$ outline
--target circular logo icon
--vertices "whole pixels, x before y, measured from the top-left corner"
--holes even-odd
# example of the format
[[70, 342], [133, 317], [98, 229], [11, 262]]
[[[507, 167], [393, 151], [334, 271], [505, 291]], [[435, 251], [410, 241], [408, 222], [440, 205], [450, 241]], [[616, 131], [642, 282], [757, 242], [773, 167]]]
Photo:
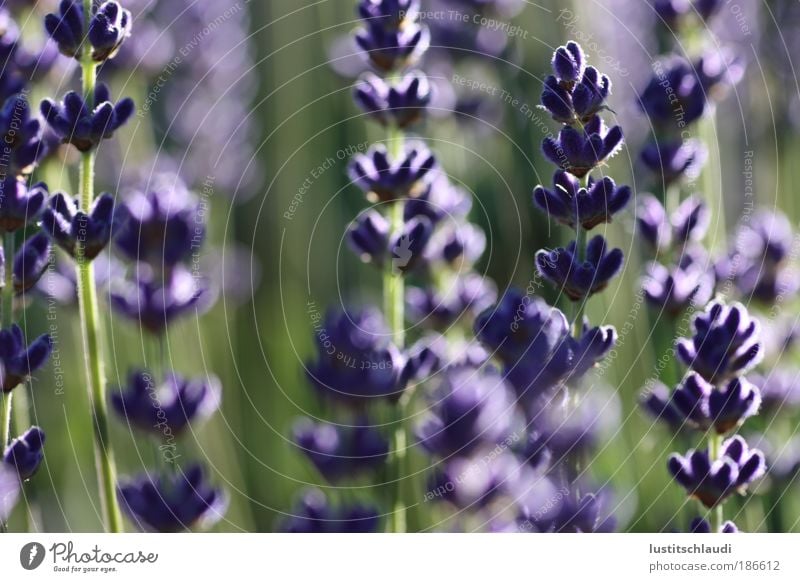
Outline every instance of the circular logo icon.
[[33, 570], [39, 567], [42, 563], [45, 557], [46, 552], [44, 546], [37, 542], [30, 542], [23, 546], [20, 552], [20, 562], [23, 568], [27, 570]]

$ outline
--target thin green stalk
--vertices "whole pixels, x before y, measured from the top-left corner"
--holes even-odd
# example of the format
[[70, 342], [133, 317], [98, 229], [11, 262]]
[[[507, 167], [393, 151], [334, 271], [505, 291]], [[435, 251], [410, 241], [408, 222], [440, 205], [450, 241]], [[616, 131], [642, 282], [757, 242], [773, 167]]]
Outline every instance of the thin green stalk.
[[[721, 446], [722, 436], [718, 434], [712, 429], [708, 434], [708, 449], [710, 461], [713, 463], [719, 457]], [[714, 533], [720, 532], [724, 521], [724, 510], [723, 505], [720, 501], [715, 507], [711, 509], [710, 520], [711, 531]]]
[[[84, 256], [79, 244], [76, 260], [78, 287], [78, 298], [87, 384], [92, 408], [96, 465], [98, 476], [105, 528], [111, 533], [122, 532], [122, 520], [116, 494], [116, 473], [114, 456], [109, 435], [109, 424], [106, 400], [106, 380], [104, 370], [104, 357], [101, 340], [99, 311], [93, 264]], [[80, 199], [82, 209], [87, 213], [94, 199], [94, 183], [95, 153], [93, 149], [83, 153], [80, 166]], [[82, 78], [82, 90], [88, 107], [92, 108], [96, 81], [96, 65], [92, 59], [90, 50], [84, 45], [81, 58]], [[92, 11], [92, 0], [83, 0], [85, 30], [88, 30]]]
[[[2, 329], [8, 329], [13, 321], [13, 259], [15, 252], [15, 242], [13, 233], [5, 233], [3, 242], [5, 261], [5, 268], [2, 299]], [[2, 393], [2, 406], [0, 406], [0, 439], [0, 451], [4, 450], [10, 439], [12, 406], [12, 392]]]

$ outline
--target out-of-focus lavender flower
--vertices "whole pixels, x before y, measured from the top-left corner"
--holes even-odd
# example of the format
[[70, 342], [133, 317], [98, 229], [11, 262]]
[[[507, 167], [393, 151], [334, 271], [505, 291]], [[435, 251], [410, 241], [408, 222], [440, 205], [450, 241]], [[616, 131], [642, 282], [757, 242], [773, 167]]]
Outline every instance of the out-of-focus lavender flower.
[[24, 381], [46, 363], [51, 351], [51, 340], [49, 335], [42, 335], [28, 345], [25, 340], [22, 330], [17, 324], [12, 324], [11, 328], [0, 330], [0, 386], [3, 392], [7, 393]]
[[370, 426], [365, 418], [360, 419], [354, 426], [339, 426], [327, 423], [316, 423], [305, 417], [293, 425], [293, 440], [326, 480], [335, 483], [375, 470], [383, 465], [389, 453], [389, 443], [376, 427]]
[[653, 0], [653, 9], [659, 18], [663, 19], [667, 24], [672, 25], [676, 24], [679, 19], [689, 13], [692, 6], [690, 0]]
[[800, 404], [800, 371], [793, 369], [775, 368], [764, 374], [755, 374], [750, 377], [753, 384], [758, 387], [761, 394], [763, 408], [773, 413], [778, 413], [782, 411], [794, 411]]
[[542, 150], [546, 158], [554, 164], [579, 178], [584, 176], [597, 166], [618, 152], [623, 142], [623, 135], [619, 125], [609, 129], [600, 117], [595, 115], [580, 129], [576, 129], [570, 126], [566, 126], [560, 130], [558, 138], [546, 137], [542, 144]]
[[678, 317], [690, 307], [705, 305], [711, 298], [713, 292], [714, 282], [713, 274], [694, 263], [684, 266], [680, 265], [670, 268], [652, 261], [648, 266], [642, 286], [645, 298], [651, 305], [672, 317]]
[[599, 224], [611, 222], [613, 216], [626, 206], [631, 196], [631, 189], [626, 186], [617, 187], [611, 178], [605, 177], [600, 180], [589, 177], [588, 189], [581, 187], [579, 179], [561, 169], [554, 174], [554, 186], [552, 190], [537, 185], [533, 192], [533, 200], [538, 207], [559, 222], [573, 228], [578, 222], [585, 230], [590, 230]]
[[429, 287], [425, 288], [413, 287], [408, 288], [406, 294], [407, 316], [411, 321], [433, 329], [447, 329], [463, 317], [473, 319], [496, 301], [496, 289], [493, 283], [484, 277], [476, 273], [471, 273], [463, 277], [458, 277], [442, 291]]
[[685, 199], [667, 220], [666, 211], [660, 201], [650, 194], [643, 194], [637, 214], [637, 224], [639, 228], [639, 233], [654, 251], [661, 252], [673, 249], [681, 250], [687, 243], [700, 240], [705, 236], [710, 218], [710, 213], [704, 202], [695, 196], [691, 196]]
[[5, 463], [0, 463], [0, 522], [5, 523], [8, 519], [12, 511], [18, 500], [21, 487], [20, 479], [15, 470], [5, 465]]
[[486, 247], [486, 237], [484, 231], [470, 222], [448, 222], [441, 226], [433, 235], [425, 250], [425, 262], [432, 270], [438, 268], [436, 265], [444, 263], [458, 271], [471, 266], [481, 257]]
[[700, 140], [692, 139], [661, 139], [646, 145], [642, 150], [640, 158], [647, 169], [658, 177], [664, 186], [668, 186], [679, 180], [685, 179], [689, 181], [696, 179], [707, 159], [707, 150]]
[[197, 422], [208, 417], [218, 409], [221, 401], [221, 384], [216, 377], [187, 379], [174, 372], [167, 372], [162, 383], [156, 384], [151, 373], [146, 371], [135, 371], [130, 374], [127, 385], [113, 392], [110, 397], [112, 406], [119, 416], [130, 424], [161, 438], [180, 434], [188, 428], [189, 424]]
[[10, 96], [5, 102], [0, 110], [0, 136], [6, 149], [0, 167], [0, 177], [4, 179], [9, 176], [15, 176], [28, 174], [32, 172], [35, 166], [46, 153], [42, 139], [41, 125], [38, 119], [31, 116], [30, 109], [27, 99], [23, 94]]
[[359, 29], [355, 35], [355, 42], [362, 51], [370, 64], [377, 70], [384, 72], [400, 70], [413, 65], [430, 46], [430, 34], [428, 28], [410, 21], [403, 20], [400, 27], [396, 25], [387, 27], [383, 24], [364, 21], [366, 26]]
[[[37, 293], [62, 305], [77, 306], [77, 287], [75, 266], [72, 262], [60, 257], [56, 257], [54, 268], [46, 270], [36, 287]], [[110, 280], [125, 277], [125, 267], [112, 256], [102, 253], [94, 260], [94, 267], [95, 283], [101, 294], [106, 290]]]
[[381, 265], [387, 256], [389, 245], [389, 222], [378, 210], [370, 209], [354, 220], [347, 232], [347, 242], [350, 247], [363, 261]]
[[[690, 525], [690, 533], [712, 533], [710, 523], [702, 518], [698, 517], [693, 519]], [[731, 521], [726, 521], [722, 526], [718, 533], [739, 533], [738, 527]]]
[[181, 532], [196, 527], [209, 527], [218, 521], [224, 514], [227, 504], [226, 497], [223, 492], [209, 484], [200, 465], [192, 465], [188, 470], [160, 476], [142, 475], [134, 479], [121, 482], [118, 488], [118, 495], [122, 509], [140, 530], [163, 533]]
[[369, 533], [376, 532], [380, 523], [379, 513], [375, 508], [358, 503], [353, 505], [336, 508], [330, 506], [324, 493], [316, 488], [302, 492], [290, 515], [283, 519], [278, 527], [279, 531], [287, 533]]
[[686, 427], [685, 416], [672, 406], [671, 398], [669, 388], [661, 382], [657, 381], [650, 389], [643, 392], [640, 399], [640, 404], [645, 411], [655, 419], [664, 422], [672, 429], [677, 431]]
[[29, 188], [24, 180], [13, 177], [7, 177], [0, 182], [0, 232], [13, 232], [26, 225], [37, 220], [40, 213], [44, 207], [45, 201], [49, 194], [46, 184], [40, 182]]
[[162, 265], [169, 267], [188, 258], [205, 240], [206, 226], [198, 200], [186, 189], [179, 185], [168, 190], [152, 190], [147, 193], [136, 192], [126, 200], [121, 210], [123, 218], [119, 231], [115, 238], [116, 248], [128, 259], [134, 261], [146, 261], [155, 266]]
[[77, 200], [59, 192], [53, 195], [42, 215], [42, 227], [45, 233], [61, 248], [74, 258], [79, 257], [92, 260], [107, 246], [115, 229], [115, 210], [114, 197], [107, 193], [102, 194], [94, 200], [88, 212], [78, 207]]
[[476, 455], [471, 457], [461, 456], [452, 457], [438, 466], [429, 479], [427, 485], [428, 489], [425, 495], [425, 500], [439, 500], [448, 502], [459, 508], [466, 509], [475, 509], [485, 507], [504, 493], [504, 485], [509, 473], [503, 463]]
[[371, 73], [366, 73], [354, 88], [354, 99], [357, 105], [366, 113], [382, 125], [392, 125], [402, 128], [406, 128], [417, 122], [422, 118], [431, 99], [431, 87], [426, 76], [418, 72], [408, 72], [401, 79], [393, 84]]
[[456, 220], [467, 217], [472, 205], [472, 197], [462, 189], [450, 183], [444, 173], [436, 173], [432, 180], [426, 184], [425, 190], [416, 197], [405, 201], [404, 212], [406, 222], [416, 216], [425, 216], [430, 219], [433, 225], [437, 225], [445, 221]]
[[766, 473], [766, 463], [763, 453], [759, 450], [749, 448], [745, 440], [738, 434], [722, 443], [720, 457], [715, 460], [710, 459], [707, 451], [690, 450], [685, 457], [678, 454], [671, 455], [668, 462], [669, 471], [680, 485], [684, 487], [690, 495], [696, 498], [707, 507], [714, 507], [736, 492], [742, 492], [752, 483]]
[[744, 306], [738, 303], [727, 305], [719, 301], [714, 301], [708, 305], [705, 311], [697, 315], [693, 320], [694, 334], [690, 339], [680, 338], [676, 343], [677, 356], [689, 367], [710, 383], [716, 384], [734, 376], [744, 373], [758, 363], [763, 356], [763, 347], [760, 341], [760, 323], [750, 316]]
[[8, 466], [16, 470], [20, 480], [23, 481], [30, 479], [37, 471], [44, 457], [44, 453], [45, 433], [38, 426], [33, 426], [21, 436], [11, 441], [5, 449], [3, 456], [3, 462]]
[[616, 525], [616, 520], [605, 507], [608, 503], [603, 492], [597, 493], [587, 493], [576, 499], [574, 493], [566, 489], [558, 495], [558, 503], [550, 503], [556, 507], [555, 512], [545, 513], [526, 509], [520, 518], [530, 531], [554, 533], [597, 533], [613, 531]]
[[133, 279], [116, 283], [109, 292], [109, 297], [112, 307], [120, 314], [138, 323], [145, 329], [155, 334], [163, 333], [167, 326], [183, 316], [208, 306], [211, 301], [211, 290], [204, 281], [181, 265], [175, 266], [166, 279], [162, 279], [148, 265], [138, 264]]
[[406, 273], [414, 269], [423, 259], [425, 251], [433, 233], [433, 227], [429, 219], [423, 216], [413, 218], [404, 224], [403, 230], [392, 238], [389, 248], [392, 258], [393, 267], [401, 272]]
[[416, 197], [423, 192], [426, 180], [431, 179], [436, 160], [433, 155], [423, 144], [411, 142], [405, 145], [403, 156], [397, 160], [392, 160], [384, 146], [380, 145], [373, 146], [367, 153], [355, 156], [348, 167], [348, 172], [351, 178], [365, 193], [370, 201], [376, 202], [381, 201], [385, 202], [408, 197]]
[[433, 393], [429, 416], [418, 426], [417, 433], [420, 443], [429, 453], [444, 458], [467, 455], [484, 444], [493, 445], [499, 443], [509, 435], [513, 418], [513, 399], [509, 388], [500, 374], [491, 368], [480, 369], [465, 367], [447, 369], [438, 390]]
[[705, 88], [693, 64], [681, 57], [675, 56], [660, 65], [656, 72], [638, 98], [641, 108], [654, 125], [668, 126], [676, 124], [680, 121], [686, 124], [694, 122], [704, 114], [708, 103]]
[[348, 312], [329, 312], [316, 333], [318, 360], [308, 366], [308, 376], [313, 385], [324, 395], [334, 400], [356, 406], [360, 408], [377, 399], [397, 400], [405, 387], [407, 358], [389, 340], [389, 334], [381, 313], [372, 307]]
[[68, 92], [61, 103], [48, 99], [43, 100], [40, 107], [42, 114], [49, 125], [61, 138], [64, 143], [72, 143], [80, 152], [86, 152], [98, 146], [103, 139], [108, 139], [131, 118], [134, 112], [134, 101], [130, 98], [124, 98], [116, 104], [112, 102], [108, 86], [100, 82], [95, 89], [92, 108], [78, 93], [72, 91]]
[[589, 240], [586, 250], [586, 258], [581, 262], [576, 251], [576, 242], [572, 241], [567, 248], [558, 248], [550, 251], [541, 250], [536, 253], [536, 266], [539, 274], [574, 301], [580, 301], [603, 290], [614, 276], [620, 271], [623, 263], [623, 252], [619, 249], [607, 250], [606, 241], [600, 234]]
[[37, 284], [47, 268], [49, 264], [51, 249], [50, 241], [46, 234], [40, 231], [25, 241], [14, 257], [13, 270], [13, 283], [14, 291], [18, 294], [27, 291]]

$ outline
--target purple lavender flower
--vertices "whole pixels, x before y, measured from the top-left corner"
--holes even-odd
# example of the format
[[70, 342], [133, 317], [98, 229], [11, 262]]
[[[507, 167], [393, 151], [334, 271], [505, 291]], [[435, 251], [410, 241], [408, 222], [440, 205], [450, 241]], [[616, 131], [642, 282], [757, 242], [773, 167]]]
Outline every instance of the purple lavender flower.
[[363, 417], [353, 426], [339, 426], [327, 423], [315, 423], [306, 417], [296, 422], [293, 428], [293, 440], [326, 480], [334, 484], [377, 469], [385, 463], [389, 452], [389, 444], [386, 438]]
[[603, 121], [599, 116], [595, 115], [580, 130], [567, 125], [560, 130], [557, 140], [550, 137], [545, 138], [542, 145], [542, 150], [546, 158], [554, 164], [579, 178], [584, 176], [597, 166], [618, 152], [623, 142], [623, 134], [619, 126], [608, 129]]
[[[690, 533], [712, 533], [709, 522], [702, 518], [698, 517], [693, 519], [690, 525]], [[722, 526], [718, 533], [739, 533], [739, 530], [735, 524], [731, 521], [726, 521]]]
[[707, 306], [706, 310], [695, 317], [693, 322], [694, 334], [691, 339], [681, 338], [676, 343], [677, 354], [683, 363], [698, 373], [708, 382], [716, 384], [733, 376], [744, 373], [758, 363], [763, 355], [763, 347], [760, 341], [760, 325], [758, 321], [750, 317], [745, 307], [737, 302], [729, 306], [719, 301], [715, 301]]
[[382, 125], [392, 125], [402, 128], [406, 128], [417, 122], [423, 117], [426, 108], [431, 101], [432, 91], [430, 84], [426, 76], [418, 72], [414, 71], [405, 74], [401, 79], [393, 84], [371, 73], [365, 74], [354, 88], [354, 99], [357, 105], [372, 118]]
[[658, 16], [670, 25], [676, 24], [678, 20], [686, 15], [690, 12], [692, 6], [690, 0], [653, 0], [653, 9]]
[[20, 294], [32, 288], [41, 278], [50, 263], [51, 245], [48, 236], [41, 231], [25, 241], [14, 257], [13, 270], [13, 285], [15, 293]]
[[416, 216], [425, 216], [430, 219], [433, 225], [437, 225], [446, 220], [458, 220], [467, 216], [472, 206], [472, 197], [462, 189], [451, 184], [444, 173], [437, 172], [433, 179], [428, 182], [424, 191], [416, 197], [405, 201], [404, 210], [405, 221], [407, 221]]
[[292, 511], [291, 515], [283, 519], [278, 527], [279, 531], [290, 533], [370, 533], [378, 531], [380, 520], [378, 512], [372, 507], [358, 503], [349, 506], [334, 508], [330, 506], [324, 493], [316, 488], [302, 492]]
[[108, 244], [115, 229], [115, 207], [113, 195], [104, 192], [94, 200], [88, 213], [78, 207], [78, 200], [59, 192], [53, 195], [42, 215], [42, 227], [45, 233], [61, 248], [74, 258], [84, 258], [92, 261]]
[[84, 16], [82, 2], [74, 0], [60, 0], [58, 14], [47, 14], [44, 21], [46, 30], [50, 37], [56, 42], [59, 49], [64, 55], [71, 57], [79, 57], [84, 39]]
[[579, 301], [603, 290], [622, 267], [623, 255], [621, 249], [613, 249], [607, 252], [605, 240], [600, 234], [589, 240], [586, 250], [586, 258], [582, 262], [578, 257], [576, 250], [576, 242], [572, 241], [567, 248], [558, 248], [551, 251], [541, 250], [536, 253], [536, 266], [539, 274], [574, 301]]
[[627, 205], [632, 192], [628, 186], [617, 187], [613, 180], [607, 176], [600, 180], [589, 177], [588, 189], [581, 187], [579, 179], [561, 169], [554, 174], [554, 186], [552, 190], [537, 185], [533, 192], [533, 198], [536, 205], [554, 219], [572, 228], [578, 223], [585, 229], [589, 230], [602, 223], [610, 223], [613, 215], [622, 210]]
[[92, 46], [92, 59], [98, 62], [102, 62], [115, 56], [125, 39], [131, 35], [132, 23], [132, 17], [130, 11], [126, 10], [116, 1], [106, 1], [94, 13], [89, 25], [88, 39]]
[[664, 313], [672, 317], [678, 317], [689, 308], [696, 305], [701, 306], [706, 304], [710, 299], [713, 292], [714, 282], [713, 275], [695, 263], [691, 263], [685, 266], [679, 265], [669, 268], [652, 261], [647, 267], [646, 275], [642, 285], [645, 298], [650, 304]]
[[485, 458], [456, 456], [449, 459], [438, 466], [428, 480], [425, 500], [438, 500], [445, 501], [461, 509], [477, 509], [484, 508], [503, 494], [509, 470], [501, 462], [487, 462]]
[[41, 182], [29, 187], [24, 180], [13, 177], [8, 177], [0, 182], [0, 232], [14, 232], [26, 225], [37, 220], [40, 213], [44, 207], [45, 201], [49, 193], [46, 184]]
[[24, 381], [46, 363], [51, 351], [51, 340], [49, 335], [43, 335], [27, 345], [21, 328], [16, 324], [12, 324], [11, 328], [0, 330], [0, 386], [3, 392], [7, 393]]
[[86, 152], [98, 146], [103, 139], [108, 139], [131, 118], [135, 107], [132, 99], [124, 98], [115, 105], [111, 101], [110, 92], [106, 84], [99, 83], [94, 91], [93, 108], [77, 93], [72, 90], [66, 94], [62, 103], [57, 103], [49, 99], [42, 101], [40, 108], [43, 116], [52, 129], [57, 133], [64, 143], [72, 143], [80, 152]]
[[113, 392], [110, 398], [112, 407], [122, 419], [130, 424], [161, 438], [183, 433], [191, 423], [197, 422], [210, 416], [219, 408], [221, 400], [221, 384], [216, 377], [187, 379], [174, 372], [166, 372], [163, 383], [156, 384], [151, 373], [144, 371], [134, 371], [129, 376], [128, 384]]
[[580, 46], [574, 42], [570, 42], [565, 46], [559, 47], [554, 53], [552, 63], [554, 74], [546, 77], [541, 98], [542, 107], [549, 112], [556, 121], [570, 125], [588, 123], [594, 115], [606, 107], [605, 102], [611, 91], [611, 81], [606, 75], [602, 75], [593, 67], [585, 65], [585, 56]]
[[693, 0], [693, 6], [701, 18], [705, 20], [710, 18], [720, 9], [723, 4], [723, 0]]
[[5, 449], [3, 456], [3, 462], [8, 466], [16, 470], [20, 480], [23, 481], [30, 479], [37, 471], [44, 457], [44, 450], [45, 434], [38, 426], [33, 426], [21, 436], [11, 441]]
[[[463, 221], [445, 223], [435, 232], [425, 250], [424, 260], [427, 265], [442, 263], [446, 264], [458, 271], [467, 266], [472, 266], [482, 255], [486, 247], [486, 237], [483, 230], [471, 223]], [[431, 269], [438, 268], [431, 265]]]
[[423, 288], [411, 287], [407, 289], [406, 294], [407, 315], [409, 320], [433, 329], [447, 329], [463, 317], [467, 317], [471, 320], [495, 302], [497, 292], [493, 283], [477, 273], [470, 273], [465, 276], [456, 278], [446, 289], [440, 290], [430, 287]]
[[571, 41], [564, 46], [558, 47], [554, 52], [551, 62], [552, 69], [558, 82], [567, 85], [577, 83], [582, 77], [584, 73], [586, 65], [586, 58], [582, 49], [578, 43]]
[[109, 292], [109, 297], [112, 307], [122, 315], [134, 321], [153, 334], [161, 334], [174, 320], [208, 306], [211, 302], [211, 289], [200, 279], [180, 264], [172, 269], [164, 280], [147, 265], [139, 263], [133, 279], [117, 283]]
[[433, 177], [431, 172], [436, 162], [434, 156], [423, 144], [413, 142], [405, 145], [403, 156], [400, 160], [391, 160], [385, 146], [379, 145], [374, 146], [365, 154], [355, 156], [349, 165], [348, 172], [352, 180], [366, 193], [368, 200], [375, 202], [381, 201], [386, 202], [408, 197], [416, 197], [422, 193], [426, 181]]
[[10, 96], [4, 103], [0, 112], [0, 136], [6, 149], [0, 167], [0, 177], [16, 176], [30, 174], [46, 152], [42, 139], [41, 125], [38, 119], [31, 117], [29, 104], [24, 94]]
[[388, 72], [400, 70], [415, 64], [430, 45], [430, 34], [428, 29], [413, 22], [404, 22], [402, 27], [396, 28], [366, 23], [366, 26], [358, 30], [355, 35], [355, 42], [364, 53], [370, 64], [377, 70], [384, 72]]
[[4, 523], [6, 522], [18, 500], [21, 487], [20, 479], [16, 471], [0, 462], [0, 522]]
[[490, 368], [479, 369], [467, 367], [461, 367], [446, 370], [444, 378], [431, 399], [430, 414], [416, 430], [421, 445], [431, 454], [445, 459], [452, 456], [469, 454], [481, 445], [496, 445], [509, 435], [513, 418], [513, 400], [508, 386], [498, 372]]
[[649, 171], [658, 176], [664, 186], [668, 186], [681, 179], [694, 180], [699, 174], [707, 158], [707, 150], [700, 140], [692, 139], [662, 139], [646, 144], [639, 157]]
[[387, 256], [389, 247], [389, 222], [381, 213], [373, 209], [366, 211], [354, 220], [347, 232], [347, 242], [349, 246], [363, 261], [381, 265]]
[[359, 0], [358, 7], [358, 13], [361, 19], [371, 26], [380, 26], [387, 29], [394, 29], [401, 28], [407, 24], [416, 20], [419, 14], [420, 6], [420, 0]]
[[656, 72], [638, 98], [640, 107], [655, 125], [667, 126], [681, 122], [688, 124], [698, 120], [705, 112], [708, 105], [706, 91], [697, 71], [691, 63], [680, 57], [675, 56], [660, 65]]
[[794, 369], [776, 368], [769, 371], [766, 375], [755, 374], [750, 377], [753, 384], [758, 387], [761, 395], [763, 408], [775, 414], [784, 410], [793, 410], [800, 406], [800, 372]]
[[763, 453], [756, 449], [750, 449], [744, 439], [736, 434], [722, 444], [719, 459], [710, 459], [707, 451], [690, 450], [685, 457], [678, 454], [671, 455], [668, 462], [668, 469], [678, 483], [686, 489], [689, 495], [696, 498], [707, 507], [714, 507], [736, 492], [742, 492], [752, 483], [766, 473], [766, 463]]
[[152, 477], [148, 474], [144, 474], [134, 479], [122, 481], [118, 487], [118, 495], [122, 509], [140, 530], [163, 533], [180, 532], [196, 527], [210, 527], [223, 516], [227, 505], [226, 497], [223, 492], [208, 483], [200, 465], [192, 465], [187, 470], [171, 474]]

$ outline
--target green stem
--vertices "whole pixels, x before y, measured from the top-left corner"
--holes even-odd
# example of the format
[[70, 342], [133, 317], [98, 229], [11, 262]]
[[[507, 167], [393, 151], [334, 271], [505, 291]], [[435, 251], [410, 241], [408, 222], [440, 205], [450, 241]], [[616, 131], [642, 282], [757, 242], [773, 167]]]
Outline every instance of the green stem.
[[[104, 370], [104, 357], [101, 340], [99, 312], [93, 265], [85, 256], [80, 243], [76, 253], [76, 265], [78, 285], [78, 297], [85, 368], [93, 419], [95, 453], [103, 515], [106, 530], [113, 533], [122, 532], [122, 520], [116, 494], [116, 473], [114, 457], [109, 434], [109, 424], [106, 399], [106, 380]], [[94, 184], [95, 150], [91, 149], [82, 154], [80, 169], [80, 199], [82, 211], [88, 212], [94, 199]], [[82, 78], [82, 90], [88, 107], [92, 109], [96, 79], [96, 67], [88, 47], [84, 47], [81, 58]], [[85, 29], [88, 30], [92, 9], [92, 0], [83, 0]]]
[[[718, 434], [712, 429], [708, 432], [708, 448], [710, 461], [713, 463], [719, 457], [721, 446], [722, 436]], [[723, 505], [720, 501], [715, 507], [711, 509], [710, 520], [710, 524], [712, 533], [720, 533], [724, 520], [724, 510]]]
[[[15, 252], [15, 241], [13, 233], [5, 233], [3, 241], [3, 249], [5, 260], [5, 269], [2, 292], [2, 329], [9, 329], [13, 320], [13, 298], [14, 294], [13, 283], [13, 260]], [[2, 393], [2, 406], [0, 406], [0, 439], [0, 453], [4, 450], [10, 439], [12, 406], [12, 392]]]
[[[588, 297], [583, 297], [577, 301], [575, 314], [572, 326], [572, 333], [575, 338], [579, 338], [582, 334], [583, 318]], [[576, 253], [578, 262], [582, 263], [585, 257], [587, 231], [578, 222], [576, 225]]]

